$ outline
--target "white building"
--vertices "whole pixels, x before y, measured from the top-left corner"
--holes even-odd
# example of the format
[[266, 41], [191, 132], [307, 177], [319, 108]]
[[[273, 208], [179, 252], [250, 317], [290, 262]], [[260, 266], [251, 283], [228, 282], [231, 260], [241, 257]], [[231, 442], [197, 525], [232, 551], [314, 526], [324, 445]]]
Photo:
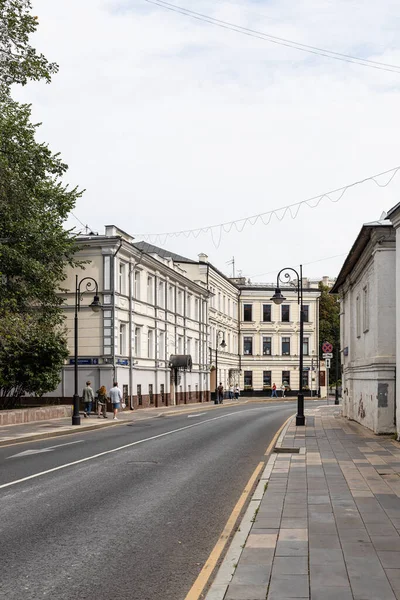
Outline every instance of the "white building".
[[[84, 294], [79, 319], [79, 392], [88, 378], [96, 389], [102, 385], [110, 388], [113, 380], [117, 380], [130, 406], [157, 406], [209, 400], [209, 365], [207, 324], [208, 316], [208, 292], [204, 287], [187, 278], [184, 271], [177, 263], [178, 255], [150, 253], [135, 245], [131, 236], [114, 226], [106, 226], [105, 235], [82, 236], [78, 238], [81, 249], [77, 258], [86, 261], [85, 269], [69, 269], [63, 287], [71, 290], [66, 295], [66, 322], [71, 359], [62, 372], [62, 383], [53, 394], [70, 399], [73, 394], [75, 275], [80, 279], [91, 276], [98, 282], [102, 311], [94, 315], [88, 307], [94, 294]], [[191, 356], [193, 364], [191, 370], [180, 370], [170, 367], [170, 357], [177, 356]]]
[[[340, 314], [343, 412], [344, 416], [359, 422], [377, 433], [386, 433], [395, 431], [396, 417], [395, 381], [396, 375], [396, 299], [395, 272], [399, 283], [399, 270], [400, 260], [396, 263], [396, 240], [395, 230], [390, 220], [384, 219], [363, 226], [339, 274], [331, 293], [339, 293], [341, 308]], [[399, 211], [394, 209], [390, 218], [397, 222]], [[397, 329], [400, 323], [397, 318]]]
[[[282, 305], [276, 305], [271, 299], [275, 291], [275, 286], [247, 283], [237, 280], [240, 290], [240, 303], [241, 387], [246, 391], [271, 393], [271, 388], [274, 382], [279, 390], [284, 383], [288, 392], [298, 390], [300, 385], [299, 362], [300, 334], [300, 308], [298, 301], [297, 290], [292, 287], [281, 286], [282, 292], [286, 299]], [[321, 395], [325, 395], [325, 372], [323, 366], [319, 361], [319, 289], [307, 288], [303, 290], [304, 324], [303, 349], [304, 356], [303, 373], [303, 389], [317, 393], [320, 388]]]

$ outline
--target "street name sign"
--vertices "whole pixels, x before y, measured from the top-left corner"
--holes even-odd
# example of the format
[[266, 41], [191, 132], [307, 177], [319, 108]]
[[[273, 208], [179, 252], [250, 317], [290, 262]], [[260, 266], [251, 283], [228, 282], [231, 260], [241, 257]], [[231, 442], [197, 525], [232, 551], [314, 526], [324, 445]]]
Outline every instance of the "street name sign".
[[328, 353], [324, 353], [323, 356], [324, 359], [331, 359], [333, 358], [333, 354], [330, 352], [326, 352]]

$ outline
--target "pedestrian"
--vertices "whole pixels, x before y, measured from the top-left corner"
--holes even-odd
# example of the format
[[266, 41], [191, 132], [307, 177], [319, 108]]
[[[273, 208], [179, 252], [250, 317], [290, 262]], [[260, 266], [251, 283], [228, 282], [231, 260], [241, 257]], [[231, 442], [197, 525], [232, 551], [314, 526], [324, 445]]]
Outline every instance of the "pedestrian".
[[223, 403], [224, 393], [224, 389], [222, 383], [221, 381], [217, 389], [218, 395], [218, 403], [221, 404]]
[[240, 392], [239, 386], [236, 386], [234, 392], [234, 394], [235, 400], [239, 401], [237, 400], [239, 400]]
[[286, 397], [285, 396], [286, 387], [284, 383], [283, 383], [281, 387], [282, 394], [282, 398]]
[[276, 385], [274, 382], [272, 388], [271, 398], [273, 397], [277, 398], [277, 390]]
[[234, 397], [234, 390], [233, 385], [230, 385], [229, 390], [229, 398], [231, 401]]
[[97, 392], [98, 399], [97, 402], [97, 410], [98, 418], [101, 418], [101, 411], [103, 414], [103, 418], [107, 418], [107, 393], [106, 388], [103, 384]]
[[82, 398], [84, 403], [84, 417], [87, 418], [91, 415], [92, 406], [94, 398], [94, 394], [93, 390], [91, 386], [91, 382], [87, 380], [86, 385], [86, 386], [83, 390], [82, 394]]
[[113, 420], [118, 420], [117, 416], [118, 410], [121, 406], [122, 398], [122, 393], [119, 387], [118, 386], [118, 382], [115, 381], [109, 393], [109, 397], [112, 404], [114, 415]]

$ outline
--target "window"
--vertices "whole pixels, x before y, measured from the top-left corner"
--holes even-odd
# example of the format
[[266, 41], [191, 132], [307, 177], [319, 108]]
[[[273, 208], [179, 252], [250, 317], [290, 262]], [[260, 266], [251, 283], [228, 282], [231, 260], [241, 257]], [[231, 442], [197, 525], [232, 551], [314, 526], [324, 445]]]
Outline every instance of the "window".
[[309, 321], [309, 305], [303, 305], [303, 321], [304, 323], [308, 323]]
[[149, 304], [153, 304], [154, 302], [154, 278], [150, 276], [147, 279], [147, 301]]
[[290, 320], [290, 305], [283, 305], [282, 303], [281, 310], [281, 321], [284, 322], [289, 322]]
[[165, 386], [164, 384], [160, 384], [160, 397], [161, 403], [164, 403], [165, 401]]
[[368, 288], [366, 285], [363, 289], [363, 331], [364, 333], [368, 331], [369, 329], [369, 317]]
[[246, 337], [245, 335], [244, 340], [244, 354], [247, 355], [252, 355], [253, 353], [253, 338], [251, 337]]
[[200, 299], [196, 298], [194, 304], [194, 319], [197, 321], [199, 321], [199, 300]]
[[119, 351], [120, 355], [126, 355], [126, 336], [127, 326], [124, 322], [120, 324], [119, 333]]
[[356, 298], [356, 334], [357, 338], [360, 338], [361, 334], [361, 319], [360, 302], [360, 298], [358, 295]]
[[126, 293], [126, 264], [119, 262], [119, 270], [118, 285], [118, 289], [119, 293], [125, 295]]
[[110, 290], [111, 286], [111, 272], [110, 268], [111, 262], [111, 257], [109, 256], [104, 256], [104, 290]]
[[194, 349], [195, 347], [194, 354], [194, 361], [196, 364], [199, 363], [199, 340], [196, 339]]
[[282, 384], [287, 385], [285, 386], [290, 386], [290, 371], [282, 371]]
[[302, 385], [302, 389], [308, 387], [309, 370], [303, 370]]
[[149, 329], [148, 332], [148, 349], [147, 347], [148, 353], [148, 358], [154, 358], [154, 330]]
[[252, 371], [244, 371], [244, 389], [251, 389], [253, 386], [253, 382]]
[[223, 296], [223, 312], [225, 315], [226, 311], [226, 298], [224, 294]]
[[141, 384], [138, 384], [137, 387], [137, 393], [138, 405], [142, 405], [142, 397]]
[[271, 337], [263, 337], [263, 355], [271, 355], [272, 353], [272, 342]]
[[166, 307], [165, 306], [165, 283], [164, 281], [160, 281], [158, 285], [158, 306], [160, 306], [162, 308]]
[[154, 402], [153, 388], [153, 384], [149, 384], [149, 400], [150, 404], [153, 404]]
[[268, 305], [263, 304], [263, 322], [271, 322], [272, 310], [272, 306], [268, 304]]
[[191, 295], [187, 295], [186, 308], [186, 316], [189, 318], [191, 318], [192, 314], [192, 297]]
[[228, 316], [231, 316], [231, 301], [229, 297], [228, 300]]
[[252, 320], [252, 304], [244, 304], [243, 309], [243, 319], [244, 321], [251, 322]]
[[133, 294], [135, 299], [140, 300], [140, 282], [141, 272], [139, 271], [135, 271], [134, 274], [134, 287]]
[[186, 353], [187, 355], [191, 355], [191, 338], [187, 338], [186, 345]]
[[282, 337], [282, 355], [290, 355], [290, 337]]
[[173, 312], [174, 312], [174, 288], [171, 284], [168, 288], [168, 309]]
[[309, 338], [303, 338], [303, 354], [304, 356], [308, 356], [309, 354]]
[[263, 371], [263, 387], [271, 387], [272, 383], [272, 378], [271, 371]]
[[177, 295], [177, 301], [176, 312], [182, 315], [183, 313], [183, 303], [182, 298], [183, 300], [183, 295], [181, 290], [178, 290]]
[[140, 357], [141, 353], [141, 328], [139, 327], [135, 327], [134, 349], [134, 352], [135, 356]]
[[160, 331], [159, 336], [159, 343], [158, 356], [161, 360], [165, 359], [165, 333], [164, 331]]
[[183, 338], [182, 336], [178, 336], [178, 354], [181, 355], [183, 354]]

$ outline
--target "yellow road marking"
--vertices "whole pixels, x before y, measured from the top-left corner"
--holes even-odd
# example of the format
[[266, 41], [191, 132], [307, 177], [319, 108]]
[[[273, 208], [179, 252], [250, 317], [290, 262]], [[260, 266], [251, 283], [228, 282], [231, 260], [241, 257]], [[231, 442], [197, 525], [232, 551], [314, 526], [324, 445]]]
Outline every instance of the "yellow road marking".
[[282, 425], [279, 429], [274, 436], [265, 453], [265, 455], [269, 455], [274, 447], [279, 436], [283, 429], [291, 418], [294, 416], [292, 414]]
[[265, 462], [260, 462], [254, 471], [232, 512], [228, 520], [220, 537], [214, 547], [206, 562], [189, 592], [184, 600], [198, 600], [214, 569], [224, 549], [244, 505], [253, 488], [255, 482], [261, 471], [265, 467]]

